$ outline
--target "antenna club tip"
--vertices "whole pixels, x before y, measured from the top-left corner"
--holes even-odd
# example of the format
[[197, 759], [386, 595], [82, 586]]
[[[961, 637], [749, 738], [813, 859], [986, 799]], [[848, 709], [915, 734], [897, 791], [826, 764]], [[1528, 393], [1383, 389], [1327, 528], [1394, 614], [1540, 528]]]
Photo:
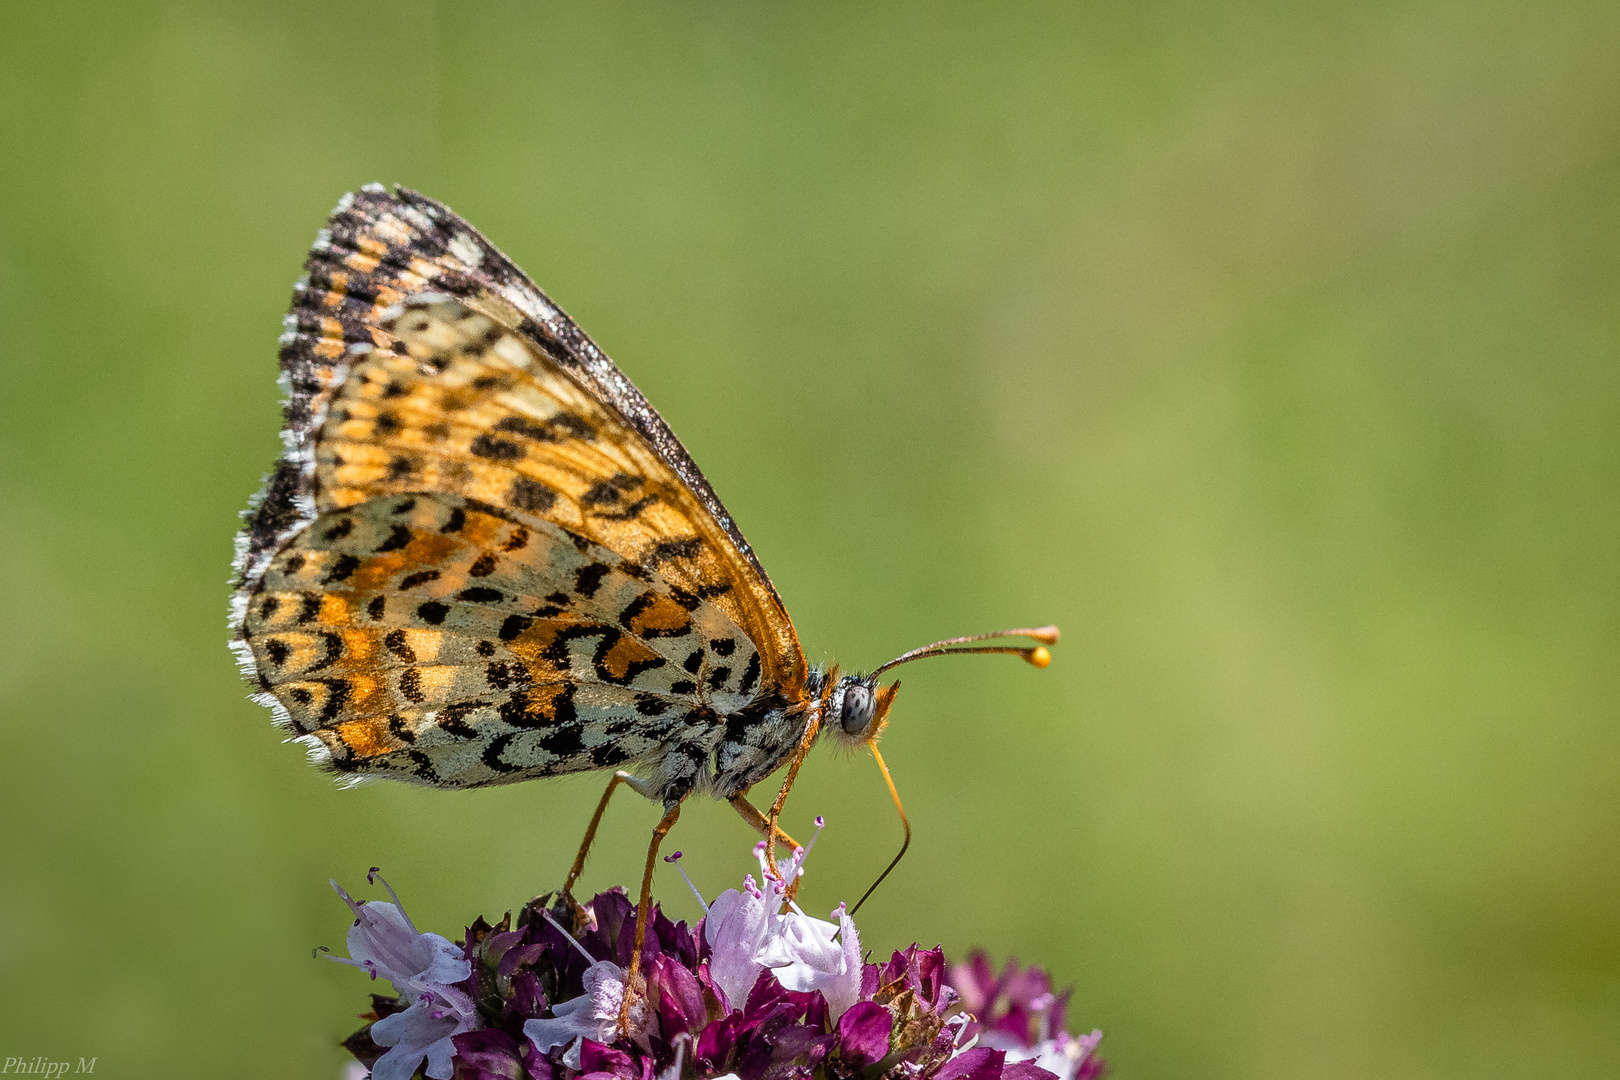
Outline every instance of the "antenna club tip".
[[1028, 636], [1047, 645], [1056, 644], [1060, 638], [1060, 631], [1054, 624], [1029, 631]]
[[1031, 665], [1039, 669], [1045, 669], [1051, 662], [1051, 655], [1048, 649], [1044, 647], [1036, 647], [1028, 652], [1026, 659]]

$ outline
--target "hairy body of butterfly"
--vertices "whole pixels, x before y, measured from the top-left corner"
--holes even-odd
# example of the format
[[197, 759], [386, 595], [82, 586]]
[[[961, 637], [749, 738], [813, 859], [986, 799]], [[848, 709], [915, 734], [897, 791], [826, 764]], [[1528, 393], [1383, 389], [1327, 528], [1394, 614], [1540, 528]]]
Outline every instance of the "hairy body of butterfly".
[[[783, 604], [741, 533], [663, 420], [602, 352], [498, 250], [447, 208], [414, 192], [371, 185], [341, 201], [315, 243], [281, 337], [286, 450], [248, 511], [237, 544], [232, 647], [259, 700], [321, 766], [356, 779], [384, 776], [448, 789], [608, 768], [666, 808], [649, 853], [642, 912], [658, 843], [694, 790], [728, 799], [774, 846], [776, 818], [798, 764], [822, 730], [872, 749], [898, 685], [809, 667]], [[789, 777], [767, 816], [746, 803], [749, 788], [786, 763]], [[595, 821], [564, 888], [579, 874]]]

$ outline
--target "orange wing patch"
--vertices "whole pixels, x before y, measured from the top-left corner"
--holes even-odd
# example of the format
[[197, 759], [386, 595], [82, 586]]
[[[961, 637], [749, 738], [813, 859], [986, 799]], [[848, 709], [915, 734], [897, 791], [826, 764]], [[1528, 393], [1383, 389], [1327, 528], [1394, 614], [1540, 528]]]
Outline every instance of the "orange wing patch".
[[608, 549], [667, 582], [680, 604], [712, 603], [760, 645], [764, 682], [786, 689], [802, 678], [803, 661], [795, 639], [788, 648], [772, 628], [776, 597], [732, 546], [729, 538], [666, 465], [608, 409], [575, 384], [549, 357], [512, 328], [522, 317], [499, 297], [483, 297], [476, 308], [447, 296], [427, 294], [395, 309], [375, 312], [376, 335], [390, 346], [355, 349], [346, 383], [333, 399], [316, 458], [319, 509], [337, 509], [405, 491], [443, 491], [502, 508], [518, 518], [549, 521]]

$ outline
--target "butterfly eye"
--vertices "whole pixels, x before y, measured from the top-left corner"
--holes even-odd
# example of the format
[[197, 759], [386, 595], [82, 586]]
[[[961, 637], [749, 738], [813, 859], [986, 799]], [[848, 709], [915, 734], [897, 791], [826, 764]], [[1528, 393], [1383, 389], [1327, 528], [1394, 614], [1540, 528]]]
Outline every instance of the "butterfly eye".
[[859, 737], [869, 727], [873, 719], [875, 708], [875, 700], [871, 689], [863, 683], [854, 682], [845, 689], [842, 702], [841, 725], [846, 734]]

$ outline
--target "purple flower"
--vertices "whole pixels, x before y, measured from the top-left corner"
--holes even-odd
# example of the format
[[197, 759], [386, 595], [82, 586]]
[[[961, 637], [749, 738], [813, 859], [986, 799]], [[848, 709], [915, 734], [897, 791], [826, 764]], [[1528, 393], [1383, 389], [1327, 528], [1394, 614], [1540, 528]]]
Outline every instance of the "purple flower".
[[426, 1075], [434, 1080], [449, 1080], [455, 1069], [453, 1036], [479, 1026], [473, 999], [454, 985], [468, 978], [472, 967], [458, 946], [439, 935], [418, 932], [393, 890], [372, 868], [367, 882], [380, 881], [394, 902], [357, 902], [334, 881], [330, 883], [357, 917], [348, 934], [349, 958], [329, 957], [337, 962], [349, 964], [390, 980], [404, 1007], [372, 1023], [369, 1034], [375, 1046], [390, 1048], [372, 1064], [372, 1080], [408, 1080], [427, 1059]]
[[857, 927], [841, 905], [827, 921], [811, 917], [787, 898], [784, 884], [802, 877], [809, 845], [769, 868], [759, 844], [760, 876], [720, 895], [695, 927], [667, 919], [654, 904], [640, 960], [646, 984], [630, 998], [628, 1033], [618, 1027], [636, 929], [636, 910], [622, 888], [600, 893], [581, 909], [542, 896], [494, 925], [475, 919], [460, 945], [416, 929], [397, 901], [359, 904], [339, 890], [357, 917], [350, 934], [350, 963], [393, 983], [399, 997], [373, 996], [369, 1023], [345, 1042], [376, 1080], [406, 1080], [420, 1068], [433, 1080], [977, 1080], [1094, 1080], [1105, 1066], [1094, 1054], [1099, 1032], [1077, 1038], [1062, 1031], [1066, 995], [1054, 995], [1045, 973], [1011, 964], [997, 974], [980, 953], [952, 968], [941, 950], [911, 946], [881, 963], [863, 964]]
[[1107, 1065], [1094, 1054], [1103, 1034], [1098, 1030], [1076, 1037], [1063, 1030], [1069, 991], [1053, 994], [1050, 977], [1037, 967], [1021, 969], [1015, 959], [1009, 959], [1000, 973], [995, 973], [983, 951], [973, 951], [962, 964], [951, 966], [948, 976], [965, 1009], [975, 1017], [965, 1034], [976, 1039], [977, 1046], [1003, 1052], [1008, 1064], [1027, 1062], [1056, 1075], [1061, 1080], [1090, 1080], [1103, 1074]]

